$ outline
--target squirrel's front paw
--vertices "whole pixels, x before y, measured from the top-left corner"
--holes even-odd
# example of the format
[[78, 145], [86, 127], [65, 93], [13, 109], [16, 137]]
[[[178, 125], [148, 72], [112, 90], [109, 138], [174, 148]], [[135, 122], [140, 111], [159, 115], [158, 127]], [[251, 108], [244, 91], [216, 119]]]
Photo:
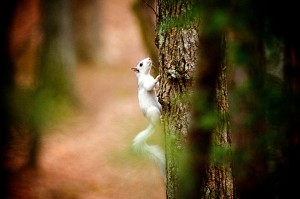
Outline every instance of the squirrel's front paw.
[[159, 74], [155, 79], [156, 82], [159, 82], [161, 78], [161, 76]]

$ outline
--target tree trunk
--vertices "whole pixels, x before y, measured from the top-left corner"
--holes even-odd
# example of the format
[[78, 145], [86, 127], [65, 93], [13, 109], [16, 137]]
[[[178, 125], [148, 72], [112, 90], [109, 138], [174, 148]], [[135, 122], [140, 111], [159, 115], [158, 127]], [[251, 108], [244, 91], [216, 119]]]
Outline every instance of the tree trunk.
[[[228, 113], [229, 109], [227, 91], [227, 80], [225, 60], [225, 41], [223, 32], [214, 32], [216, 33], [202, 33], [199, 40], [200, 44], [199, 68], [197, 68], [197, 76], [194, 89], [195, 93], [193, 111], [193, 117], [189, 137], [191, 153], [190, 158], [190, 170], [187, 170], [191, 179], [187, 179], [195, 183], [193, 187], [188, 190], [184, 190], [184, 194], [182, 198], [234, 198], [234, 188], [232, 171], [231, 142], [231, 138], [229, 126], [229, 118]], [[201, 28], [205, 32], [207, 29], [207, 20], [202, 20]]]
[[11, 46], [10, 36], [13, 16], [18, 3], [18, 0], [4, 0], [0, 9], [1, 16], [0, 17], [0, 24], [1, 28], [0, 35], [0, 59], [1, 63], [0, 70], [0, 133], [0, 194], [0, 198], [6, 199], [9, 198], [10, 193], [10, 189], [9, 185], [11, 177], [11, 172], [7, 166], [7, 154], [11, 145], [12, 119], [11, 109], [10, 108], [11, 100], [9, 95], [13, 87], [14, 69], [13, 61], [10, 54], [9, 50]]
[[[227, 84], [227, 65], [225, 55], [226, 47], [226, 43], [225, 39], [224, 34], [219, 34], [220, 39], [215, 41], [219, 41], [218, 52], [220, 55], [219, 68], [217, 76], [215, 100], [217, 108], [218, 116], [218, 121], [215, 129], [213, 129], [211, 148], [212, 148], [211, 155], [211, 160], [208, 172], [208, 180], [207, 185], [206, 198], [225, 198], [227, 199], [234, 198], [234, 186], [232, 166], [231, 143], [231, 136], [229, 120], [229, 106]], [[209, 55], [212, 60], [216, 58], [213, 56]]]
[[[263, 198], [270, 197], [270, 193], [267, 187], [270, 183], [267, 182], [268, 164], [268, 155], [267, 150], [268, 146], [266, 140], [267, 136], [266, 109], [267, 100], [266, 102], [266, 65], [263, 36], [260, 35], [264, 27], [263, 17], [264, 13], [257, 2], [253, 1], [248, 4], [232, 4], [232, 9], [239, 10], [238, 14], [240, 22], [245, 25], [242, 27], [233, 27], [231, 40], [231, 44], [235, 46], [235, 58], [232, 64], [234, 67], [233, 85], [231, 91], [232, 96], [231, 119], [234, 148], [233, 154], [234, 156], [234, 172], [236, 187], [236, 193], [238, 197], [245, 198], [252, 198], [258, 195]], [[256, 11], [257, 15], [249, 15], [248, 10]]]
[[[231, 138], [229, 129], [228, 112], [227, 81], [225, 59], [225, 43], [224, 34], [220, 32], [216, 34], [203, 34], [201, 28], [201, 36], [199, 41], [199, 33], [198, 20], [194, 20], [195, 13], [191, 13], [191, 8], [195, 8], [194, 1], [158, 1], [158, 26], [157, 43], [159, 51], [160, 74], [162, 78], [159, 98], [163, 108], [163, 116], [164, 130], [166, 134], [167, 187], [167, 199], [184, 198], [234, 198], [231, 158]], [[209, 29], [208, 24], [203, 23], [201, 27]], [[187, 148], [191, 149], [186, 155]], [[192, 102], [192, 93], [194, 97]]]
[[287, 125], [285, 130], [286, 138], [286, 145], [284, 148], [285, 165], [283, 169], [284, 170], [282, 180], [282, 188], [279, 193], [282, 198], [288, 197], [292, 198], [297, 193], [298, 189], [297, 183], [293, 183], [300, 178], [300, 170], [299, 172], [300, 164], [300, 134], [299, 129], [300, 117], [299, 113], [300, 111], [300, 107], [299, 103], [300, 99], [300, 42], [298, 34], [294, 34], [298, 36], [286, 38], [285, 54], [284, 75], [284, 81], [285, 93], [287, 100], [283, 105], [286, 111], [284, 119]]
[[[193, 163], [195, 168], [194, 175], [195, 180], [198, 184], [195, 190], [190, 191], [190, 198], [234, 198], [234, 183], [232, 163], [232, 154], [231, 150], [232, 138], [229, 121], [229, 104], [227, 84], [227, 68], [229, 63], [227, 61], [227, 42], [224, 25], [220, 23], [217, 27], [215, 23], [217, 15], [216, 9], [226, 11], [226, 1], [217, 1], [202, 1], [199, 5], [199, 10], [201, 17], [201, 33], [199, 39], [200, 43], [199, 48], [199, 65], [197, 69], [197, 78], [195, 86], [195, 99], [193, 124], [190, 133], [191, 146], [193, 151], [196, 151], [195, 157], [191, 157]], [[224, 14], [223, 18], [227, 18]]]
[[100, 59], [99, 55], [101, 45], [100, 42], [100, 28], [99, 14], [100, 2], [97, 0], [84, 0], [86, 1], [78, 0], [74, 0], [70, 3], [72, 7], [72, 19], [74, 39], [74, 44], [76, 56], [79, 61], [89, 63], [96, 64], [100, 63]]
[[185, 147], [187, 137], [190, 118], [190, 97], [193, 79], [193, 73], [197, 65], [198, 31], [196, 24], [192, 22], [188, 22], [185, 24], [171, 25], [173, 20], [186, 17], [192, 5], [192, 1], [158, 1], [158, 31], [156, 40], [159, 51], [159, 73], [162, 77], [159, 95], [159, 100], [162, 105], [163, 125], [166, 138], [166, 155], [167, 177], [167, 198], [170, 199], [178, 198], [179, 186], [179, 167], [180, 157], [179, 155]]
[[43, 39], [38, 63], [37, 67], [36, 86], [35, 90], [31, 99], [31, 104], [32, 106], [29, 115], [30, 143], [28, 166], [33, 167], [37, 166], [40, 143], [40, 136], [41, 131], [54, 117], [58, 117], [62, 107], [65, 108], [73, 103], [75, 98], [72, 79], [74, 70], [75, 60], [75, 56], [71, 29], [70, 0], [42, 0], [42, 21]]

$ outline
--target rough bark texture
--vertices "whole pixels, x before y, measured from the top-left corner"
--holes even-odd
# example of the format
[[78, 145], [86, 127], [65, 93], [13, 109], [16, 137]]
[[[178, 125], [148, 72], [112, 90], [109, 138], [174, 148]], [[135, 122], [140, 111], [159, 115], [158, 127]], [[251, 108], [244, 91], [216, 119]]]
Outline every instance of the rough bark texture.
[[167, 198], [178, 198], [179, 184], [178, 173], [179, 165], [178, 163], [179, 159], [178, 155], [182, 150], [186, 141], [188, 131], [190, 115], [190, 100], [191, 88], [193, 80], [193, 75], [197, 62], [198, 36], [197, 26], [191, 23], [190, 24], [170, 25], [172, 20], [174, 20], [184, 16], [191, 7], [192, 1], [158, 1], [158, 31], [156, 40], [159, 51], [159, 73], [162, 77], [159, 95], [159, 99], [163, 109], [162, 113], [164, 130], [166, 134], [166, 150], [167, 172]]
[[[192, 1], [175, 1], [169, 2], [164, 1], [158, 3], [159, 9], [157, 44], [159, 49], [159, 54], [160, 74], [162, 78], [159, 98], [163, 108], [164, 129], [166, 134], [167, 183], [167, 198], [233, 198], [233, 183], [230, 148], [231, 146], [231, 138], [229, 133], [227, 85], [225, 60], [225, 42], [222, 34], [210, 35], [203, 34], [199, 38], [199, 28], [188, 13], [193, 3]], [[212, 112], [217, 112], [217, 123], [212, 126], [201, 126], [202, 119], [210, 116]], [[192, 153], [188, 155], [188, 162], [181, 164], [186, 157], [182, 157], [184, 151], [187, 147], [187, 141]], [[192, 87], [196, 94], [193, 103], [191, 102]], [[195, 80], [195, 71], [197, 65], [197, 77]], [[201, 101], [206, 104], [197, 105]], [[211, 157], [210, 149], [214, 150]], [[200, 49], [200, 60], [198, 60], [199, 54]], [[191, 107], [196, 110], [191, 111]], [[190, 123], [191, 119], [195, 122]], [[190, 117], [193, 112], [193, 118]], [[221, 157], [217, 156], [221, 153]], [[192, 170], [188, 170], [190, 166]]]
[[[190, 180], [196, 184], [191, 189], [185, 191], [185, 198], [233, 198], [233, 183], [230, 148], [231, 146], [231, 140], [229, 132], [228, 113], [227, 83], [226, 78], [226, 68], [224, 60], [225, 52], [224, 39], [222, 32], [216, 33], [204, 33], [199, 37], [200, 47], [199, 65], [197, 69], [197, 77], [195, 83], [195, 93], [193, 107], [193, 118], [189, 134], [189, 142], [192, 154], [190, 158], [191, 166]], [[201, 28], [205, 30], [208, 21], [202, 21]]]
[[[215, 149], [214, 152], [220, 155], [212, 154], [216, 156], [216, 157], [213, 156], [209, 169], [208, 174], [208, 185], [207, 187], [208, 191], [207, 198], [234, 198], [233, 178], [232, 171], [231, 139], [230, 127], [229, 120], [229, 106], [228, 101], [227, 78], [227, 73], [224, 56], [222, 56], [222, 62], [217, 81], [216, 90], [216, 100], [218, 115], [218, 122], [217, 127], [212, 136], [212, 147]], [[222, 41], [221, 48], [221, 53], [225, 56], [225, 40]]]

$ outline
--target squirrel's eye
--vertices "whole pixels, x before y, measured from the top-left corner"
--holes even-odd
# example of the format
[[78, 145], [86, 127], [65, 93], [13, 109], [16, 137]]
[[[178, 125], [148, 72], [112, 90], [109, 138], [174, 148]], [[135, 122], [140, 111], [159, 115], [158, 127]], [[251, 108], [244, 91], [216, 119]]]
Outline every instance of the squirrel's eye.
[[143, 63], [140, 63], [139, 66], [142, 67], [143, 65]]

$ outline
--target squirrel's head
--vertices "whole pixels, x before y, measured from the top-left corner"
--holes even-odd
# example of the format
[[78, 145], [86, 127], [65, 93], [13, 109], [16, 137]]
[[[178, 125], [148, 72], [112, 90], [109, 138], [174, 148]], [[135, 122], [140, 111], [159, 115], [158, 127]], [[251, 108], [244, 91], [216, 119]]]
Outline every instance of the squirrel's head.
[[150, 58], [146, 58], [142, 60], [136, 65], [137, 66], [130, 69], [133, 70], [136, 74], [137, 75], [144, 74], [148, 74], [150, 72], [152, 65], [152, 60]]

